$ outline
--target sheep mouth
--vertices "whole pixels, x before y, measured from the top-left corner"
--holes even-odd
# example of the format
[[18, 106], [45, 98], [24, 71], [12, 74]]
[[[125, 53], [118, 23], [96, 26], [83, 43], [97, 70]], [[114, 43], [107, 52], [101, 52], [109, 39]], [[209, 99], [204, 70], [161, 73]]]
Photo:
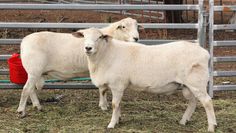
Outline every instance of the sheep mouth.
[[86, 51], [86, 54], [89, 56], [93, 54], [93, 52], [91, 51]]

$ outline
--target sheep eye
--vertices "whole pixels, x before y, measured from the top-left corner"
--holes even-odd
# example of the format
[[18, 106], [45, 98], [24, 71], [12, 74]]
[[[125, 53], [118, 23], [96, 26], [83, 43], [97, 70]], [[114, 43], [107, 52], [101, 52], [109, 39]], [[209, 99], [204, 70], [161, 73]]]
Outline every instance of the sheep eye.
[[125, 26], [121, 27], [124, 28], [125, 28]]

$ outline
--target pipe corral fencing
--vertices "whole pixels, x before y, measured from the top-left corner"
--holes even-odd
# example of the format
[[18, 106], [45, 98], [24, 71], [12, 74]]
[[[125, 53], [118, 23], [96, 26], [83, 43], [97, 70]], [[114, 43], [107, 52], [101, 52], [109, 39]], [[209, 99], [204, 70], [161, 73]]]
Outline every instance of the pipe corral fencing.
[[[206, 41], [206, 29], [207, 25], [206, 18], [206, 12], [203, 5], [204, 0], [199, 0], [198, 4], [191, 4], [175, 5], [171, 4], [165, 5], [152, 4], [147, 5], [129, 4], [79, 4], [75, 3], [67, 4], [38, 4], [4, 3], [0, 3], [0, 11], [5, 9], [10, 10], [68, 10], [106, 10], [118, 11], [139, 10], [161, 10], [174, 11], [178, 10], [185, 11], [198, 11], [198, 21], [195, 23], [139, 23], [146, 29], [194, 29], [198, 31], [196, 40], [189, 40], [195, 42], [199, 42], [201, 46], [205, 47]], [[213, 47], [225, 45], [223, 46], [236, 45], [235, 41], [213, 41], [213, 34], [214, 30], [225, 29], [235, 29], [236, 27], [235, 25], [214, 25], [213, 17], [214, 9], [219, 11], [224, 9], [223, 7], [217, 6], [213, 8], [214, 0], [210, 0], [210, 29], [209, 37], [210, 39], [210, 50], [211, 54], [210, 69], [210, 74], [211, 76], [209, 86], [209, 91], [212, 97], [214, 90], [232, 90], [236, 88], [236, 85], [220, 86], [213, 86], [213, 76], [224, 76], [228, 74], [232, 76], [232, 72], [218, 72], [213, 70], [213, 62], [220, 61], [236, 61], [236, 58], [230, 57], [213, 57]], [[83, 28], [96, 27], [100, 28], [108, 25], [108, 23], [40, 23], [18, 22], [0, 22], [0, 29], [11, 29], [15, 28], [30, 29], [38, 28], [57, 29], [57, 28], [64, 29], [78, 29]], [[58, 83], [46, 82], [43, 88], [52, 89], [92, 89], [96, 88], [93, 84], [89, 83], [74, 83], [76, 82]], [[12, 44], [19, 45], [21, 41], [18, 37], [13, 39], [0, 39], [0, 45], [8, 45]], [[23, 88], [23, 85], [19, 85], [12, 83], [0, 83], [0, 89], [19, 89]], [[156, 40], [146, 39], [139, 42], [149, 45], [159, 44], [174, 41], [176, 40]], [[10, 70], [4, 69], [0, 69], [0, 75], [8, 75]], [[0, 55], [0, 61], [5, 61], [12, 55]], [[227, 6], [227, 8], [234, 10], [236, 9], [235, 6]], [[236, 72], [233, 72], [233, 75], [236, 75]]]
[[215, 24], [214, 21], [214, 16], [215, 12], [224, 11], [236, 11], [236, 5], [220, 5], [216, 6], [214, 2], [214, 0], [209, 0], [209, 43], [211, 59], [210, 62], [210, 74], [209, 89], [209, 93], [212, 97], [214, 91], [231, 90], [236, 90], [236, 86], [235, 84], [223, 85], [215, 85], [214, 82], [214, 77], [231, 77], [236, 76], [236, 71], [215, 71], [214, 68], [214, 63], [225, 62], [236, 62], [236, 56], [230, 56], [218, 57], [214, 57], [213, 52], [214, 54], [214, 48], [217, 47], [231, 47], [236, 46], [236, 40], [222, 40], [218, 41], [214, 40], [214, 31], [225, 30], [229, 30], [233, 29], [236, 30], [236, 24]]

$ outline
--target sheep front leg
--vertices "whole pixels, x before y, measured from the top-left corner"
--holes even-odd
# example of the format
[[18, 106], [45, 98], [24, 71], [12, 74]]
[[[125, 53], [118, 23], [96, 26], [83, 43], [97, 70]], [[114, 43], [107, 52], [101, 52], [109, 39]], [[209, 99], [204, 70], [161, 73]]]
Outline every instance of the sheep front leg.
[[182, 93], [183, 91], [183, 96], [188, 100], [189, 100], [188, 106], [182, 118], [179, 123], [183, 125], [185, 125], [187, 121], [189, 121], [192, 115], [196, 108], [197, 103], [197, 99], [195, 97], [189, 89], [189, 88], [184, 87]]
[[113, 111], [111, 120], [108, 126], [108, 128], [114, 128], [116, 123], [117, 125], [119, 122], [119, 117], [121, 116], [120, 109], [120, 105], [119, 105], [121, 101], [123, 94], [123, 90], [117, 90], [111, 89], [112, 91], [112, 97], [113, 95], [112, 104]]
[[106, 87], [99, 87], [99, 92], [100, 96], [99, 99], [100, 97], [99, 102], [99, 108], [100, 106], [102, 110], [107, 110], [109, 106], [108, 102], [107, 101], [107, 92], [108, 88]]
[[196, 98], [193, 98], [189, 100], [188, 106], [183, 116], [182, 117], [182, 118], [179, 123], [182, 125], [185, 125], [188, 120], [189, 122], [192, 115], [196, 108], [197, 101]]

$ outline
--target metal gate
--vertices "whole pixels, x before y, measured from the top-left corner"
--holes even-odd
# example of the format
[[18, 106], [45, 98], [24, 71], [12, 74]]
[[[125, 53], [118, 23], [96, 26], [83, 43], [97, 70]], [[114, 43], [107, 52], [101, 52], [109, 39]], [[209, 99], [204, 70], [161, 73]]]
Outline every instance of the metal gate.
[[[196, 29], [198, 33], [196, 40], [192, 40], [190, 41], [199, 42], [202, 46], [205, 44], [206, 28], [206, 24], [203, 23], [206, 22], [204, 14], [205, 12], [203, 6], [203, 0], [199, 0], [198, 4], [171, 5], [148, 5], [126, 4], [121, 5], [119, 4], [108, 4], [110, 5], [102, 4], [44, 4], [14, 4], [4, 3], [0, 4], [0, 11], [5, 9], [10, 10], [61, 10], [59, 9], [68, 10], [114, 10], [118, 11], [127, 10], [179, 10], [198, 11], [198, 22], [194, 23], [177, 23], [179, 24], [173, 23], [141, 23], [145, 29]], [[9, 29], [16, 28], [29, 29], [40, 28], [55, 29], [59, 28], [61, 29], [65, 28], [66, 29], [84, 28], [95, 27], [103, 27], [109, 25], [106, 23], [41, 23], [19, 22], [0, 22], [0, 29]], [[45, 84], [44, 88], [51, 89], [86, 89], [95, 88], [95, 86], [90, 83], [76, 83], [72, 82], [62, 83], [51, 83], [49, 82]], [[9, 44], [19, 45], [21, 41], [18, 37], [13, 39], [0, 39], [0, 45], [11, 45]], [[0, 89], [22, 89], [23, 87], [22, 85], [18, 85], [11, 83], [0, 83]], [[139, 42], [149, 45], [158, 44], [167, 42], [176, 41], [174, 40], [142, 40]], [[8, 69], [0, 69], [0, 76], [9, 74]], [[11, 55], [0, 55], [0, 61], [6, 61]]]
[[215, 71], [214, 68], [214, 63], [223, 62], [236, 62], [236, 56], [230, 56], [218, 57], [214, 57], [213, 52], [214, 54], [214, 48], [219, 47], [231, 47], [236, 46], [236, 40], [225, 40], [215, 41], [214, 38], [214, 33], [215, 31], [224, 30], [228, 30], [235, 29], [236, 31], [236, 25], [234, 24], [215, 24], [214, 17], [215, 12], [224, 11], [236, 11], [236, 5], [224, 5], [216, 6], [214, 2], [214, 0], [210, 0], [209, 3], [209, 42], [211, 59], [210, 62], [210, 69], [211, 67], [210, 73], [209, 92], [210, 96], [214, 97], [213, 96], [213, 92], [215, 91], [228, 90], [236, 90], [236, 86], [235, 84], [227, 85], [221, 84], [223, 85], [215, 85], [214, 82], [214, 77], [229, 77], [236, 76], [236, 71]]

